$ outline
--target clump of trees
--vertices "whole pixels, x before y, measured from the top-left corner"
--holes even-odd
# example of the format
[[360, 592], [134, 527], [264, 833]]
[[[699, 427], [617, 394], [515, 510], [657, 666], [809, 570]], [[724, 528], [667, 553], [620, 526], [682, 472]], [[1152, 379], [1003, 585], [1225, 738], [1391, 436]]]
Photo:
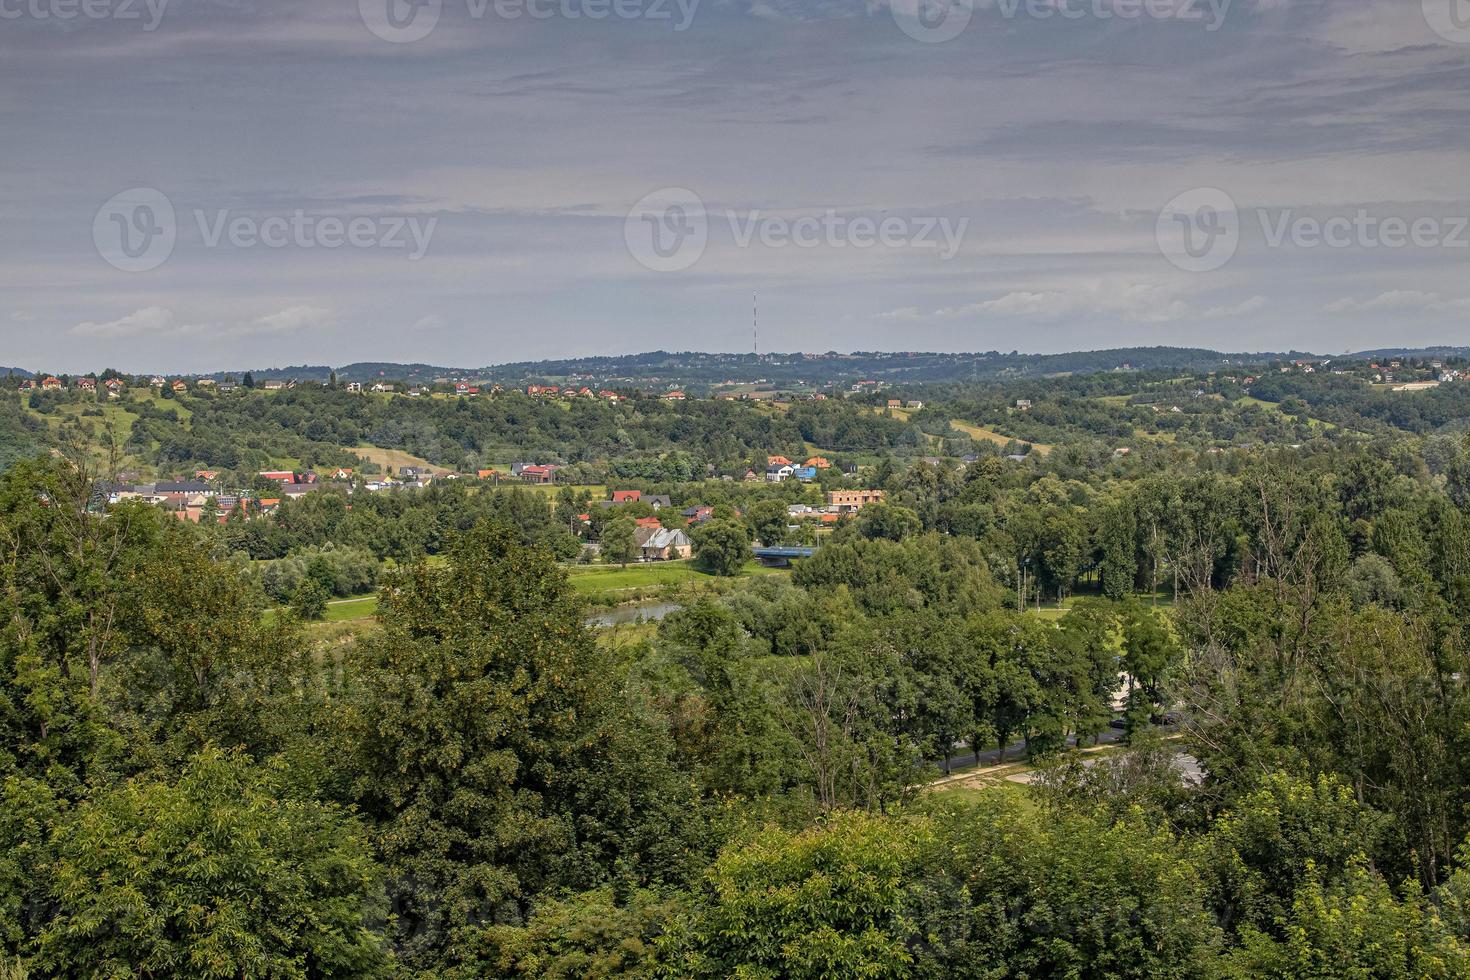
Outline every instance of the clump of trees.
[[[626, 641], [599, 643], [560, 564], [587, 500], [450, 487], [403, 499], [310, 494], [269, 521], [195, 528], [143, 504], [104, 505], [86, 468], [60, 458], [17, 464], [0, 482], [0, 964], [23, 975], [359, 976], [1462, 977], [1470, 973], [1470, 635], [1470, 521], [1455, 491], [1461, 448], [1437, 444], [1433, 460], [1388, 445], [1349, 453], [1182, 463], [1124, 480], [1056, 450], [1045, 462], [888, 466], [871, 474], [888, 500], [838, 527], [787, 579], [759, 576], [700, 598]], [[759, 500], [807, 491], [697, 486], [720, 509], [695, 532], [701, 563], [730, 573], [787, 518]], [[317, 646], [300, 626], [329, 595], [379, 585], [379, 628]], [[929, 787], [940, 771], [973, 757], [1033, 763], [1036, 783], [954, 794]], [[596, 529], [611, 558], [628, 516], [614, 513]], [[1080, 756], [1116, 724], [1121, 750]], [[285, 597], [300, 615], [264, 614]]]

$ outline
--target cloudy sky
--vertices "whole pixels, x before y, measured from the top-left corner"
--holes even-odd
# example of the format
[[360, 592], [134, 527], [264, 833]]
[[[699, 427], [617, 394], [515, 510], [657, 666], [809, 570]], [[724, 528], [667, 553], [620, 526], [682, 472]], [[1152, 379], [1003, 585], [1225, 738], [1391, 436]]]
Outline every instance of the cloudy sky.
[[759, 291], [762, 349], [1063, 350], [1145, 344], [1328, 351], [1470, 340], [1470, 0], [454, 0], [451, 0], [0, 0], [0, 363], [56, 371], [119, 369], [175, 371], [382, 359], [465, 365], [578, 354], [666, 349], [749, 350], [752, 292]]

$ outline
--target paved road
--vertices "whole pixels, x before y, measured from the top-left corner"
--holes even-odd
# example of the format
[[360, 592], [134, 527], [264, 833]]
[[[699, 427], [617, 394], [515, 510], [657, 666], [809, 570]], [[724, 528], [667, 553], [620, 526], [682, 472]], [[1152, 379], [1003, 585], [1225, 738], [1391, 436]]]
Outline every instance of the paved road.
[[[969, 768], [979, 766], [992, 766], [1001, 763], [1001, 752], [997, 749], [989, 749], [976, 754], [972, 752], [952, 757], [949, 764], [951, 770]], [[1005, 750], [1005, 762], [1021, 762], [1025, 760], [1025, 740], [1020, 740], [1013, 743]], [[1098, 744], [1104, 745], [1115, 744], [1122, 740], [1124, 733], [1119, 730], [1107, 728], [1099, 735]], [[945, 767], [944, 760], [939, 760], [933, 764], [942, 773]], [[1076, 740], [1074, 736], [1068, 740], [1069, 746], [1076, 746]]]

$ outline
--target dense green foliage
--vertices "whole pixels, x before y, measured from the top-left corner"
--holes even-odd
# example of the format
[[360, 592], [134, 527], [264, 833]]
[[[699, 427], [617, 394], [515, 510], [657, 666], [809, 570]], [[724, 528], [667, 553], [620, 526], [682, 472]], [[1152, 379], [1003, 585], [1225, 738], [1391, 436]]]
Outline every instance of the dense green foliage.
[[[591, 541], [610, 565], [634, 560], [633, 521], [656, 514], [649, 500], [612, 505], [587, 488], [507, 489], [472, 480], [383, 494], [328, 486], [261, 516], [198, 526], [137, 501], [107, 506], [91, 466], [67, 454], [33, 460], [21, 447], [92, 418], [63, 412], [55, 433], [17, 414], [16, 461], [0, 479], [0, 976], [435, 977], [1452, 978], [1470, 975], [1470, 452], [1454, 433], [1377, 439], [1374, 432], [1451, 424], [1446, 394], [1413, 419], [1384, 417], [1376, 399], [1312, 399], [1342, 382], [1286, 373], [1278, 409], [1212, 391], [1178, 413], [1153, 410], [1169, 380], [1113, 376], [1023, 381], [1036, 403], [1027, 413], [1006, 406], [1007, 386], [959, 385], [911, 411], [815, 400], [776, 411], [720, 402], [379, 399], [328, 389], [159, 399], [132, 424], [135, 447], [193, 463], [216, 451], [250, 466], [286, 451], [322, 461], [362, 440], [462, 462], [511, 448], [545, 452], [668, 501], [657, 521], [690, 528], [706, 583], [657, 624], [599, 633], [572, 583]], [[719, 469], [846, 443], [864, 450], [862, 471], [809, 484], [719, 479]], [[922, 459], [989, 412], [1013, 434], [1061, 435], [1049, 453]], [[752, 541], [817, 544], [789, 575], [744, 575]], [[311, 623], [331, 599], [377, 591], [377, 620], [346, 632]], [[828, 524], [815, 519], [824, 487], [883, 490], [885, 501]], [[1203, 451], [1238, 423], [1270, 445]], [[1119, 424], [1139, 451], [1115, 456], [1102, 436]], [[957, 762], [983, 772], [935, 784]], [[1143, 422], [1175, 437], [1142, 446]]]

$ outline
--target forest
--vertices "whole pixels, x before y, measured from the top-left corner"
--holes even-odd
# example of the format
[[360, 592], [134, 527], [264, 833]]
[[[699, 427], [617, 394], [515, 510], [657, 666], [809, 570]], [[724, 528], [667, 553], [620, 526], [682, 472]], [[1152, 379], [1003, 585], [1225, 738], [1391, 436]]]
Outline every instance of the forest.
[[[894, 413], [853, 398], [771, 410], [733, 402], [546, 405], [528, 398], [376, 400], [329, 389], [148, 401], [128, 436], [139, 455], [242, 471], [301, 451], [330, 466], [363, 443], [411, 445], [430, 459], [541, 450], [671, 503], [609, 503], [590, 483], [532, 490], [453, 480], [387, 494], [328, 484], [265, 515], [193, 523], [137, 500], [107, 504], [97, 454], [66, 440], [90, 419], [61, 393], [51, 413], [11, 401], [0, 503], [0, 976], [440, 977], [1456, 978], [1470, 973], [1470, 443], [1450, 425], [1417, 435], [1327, 421], [1376, 418], [1369, 404], [1312, 400], [1314, 380], [1292, 388], [1310, 416], [1149, 379], [1025, 381], [1032, 409], [1000, 411], [1020, 393], [981, 384], [932, 393], [923, 408]], [[613, 628], [591, 624], [582, 575], [618, 571], [617, 540], [648, 519], [693, 533], [692, 582], [660, 620]], [[812, 447], [848, 449], [857, 468], [810, 484], [720, 479], [720, 469]], [[1130, 426], [1125, 456], [1099, 434], [1178, 393], [1202, 423], [1151, 443]], [[1013, 434], [1055, 437], [1047, 452], [1009, 453], [952, 425], [989, 412]], [[885, 499], [826, 525], [803, 518], [830, 488], [882, 489]], [[749, 574], [751, 543], [814, 546], [790, 571]], [[373, 618], [344, 631], [321, 624], [323, 601], [373, 594]], [[1254, 442], [1215, 437], [1257, 415]]]

